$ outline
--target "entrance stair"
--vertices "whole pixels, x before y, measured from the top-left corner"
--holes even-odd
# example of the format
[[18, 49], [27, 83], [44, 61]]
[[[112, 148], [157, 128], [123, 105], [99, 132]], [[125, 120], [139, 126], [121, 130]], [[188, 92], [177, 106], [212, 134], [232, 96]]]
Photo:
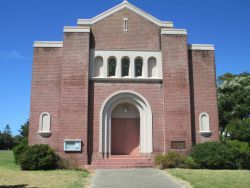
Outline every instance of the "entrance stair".
[[152, 168], [153, 166], [153, 160], [150, 158], [143, 157], [139, 156], [121, 155], [113, 155], [108, 158], [102, 159], [98, 159], [94, 161], [93, 161], [91, 165], [86, 165], [86, 168], [90, 170], [93, 169], [111, 169], [130, 168]]

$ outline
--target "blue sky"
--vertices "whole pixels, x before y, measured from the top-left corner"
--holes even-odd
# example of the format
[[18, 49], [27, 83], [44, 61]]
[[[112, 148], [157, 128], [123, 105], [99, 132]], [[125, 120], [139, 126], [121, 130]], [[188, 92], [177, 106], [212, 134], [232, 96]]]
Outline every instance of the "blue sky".
[[[1, 65], [0, 74], [0, 84], [1, 88], [0, 97], [0, 130], [3, 130], [6, 124], [10, 124], [13, 134], [17, 134], [21, 124], [25, 122], [29, 117], [30, 97], [33, 50], [32, 46], [34, 40], [63, 40], [63, 26], [75, 26], [77, 18], [90, 18], [120, 3], [123, 0], [72, 0], [68, 1], [56, 0], [0, 0], [0, 61]], [[239, 73], [243, 71], [250, 71], [250, 0], [244, 0], [170, 0], [130, 0], [130, 2], [161, 20], [173, 21], [176, 28], [183, 28], [188, 29], [188, 43], [210, 43], [215, 44], [216, 50], [216, 60], [217, 76], [221, 75], [226, 72]]]

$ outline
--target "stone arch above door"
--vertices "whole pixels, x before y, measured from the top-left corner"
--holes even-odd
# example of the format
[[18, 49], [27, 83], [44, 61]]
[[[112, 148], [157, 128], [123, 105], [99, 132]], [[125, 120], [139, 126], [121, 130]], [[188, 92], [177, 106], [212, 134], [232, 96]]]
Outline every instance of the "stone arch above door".
[[136, 107], [139, 112], [140, 116], [140, 153], [143, 154], [148, 154], [152, 152], [152, 113], [151, 108], [147, 100], [140, 94], [136, 92], [127, 90], [123, 90], [114, 93], [107, 97], [102, 106], [100, 110], [100, 114], [99, 137], [99, 152], [103, 153], [104, 154], [110, 154], [111, 150], [111, 141], [110, 143], [111, 135], [111, 117], [113, 109], [118, 106], [118, 105], [123, 103], [127, 103], [131, 104]]
[[127, 103], [122, 103], [118, 105], [113, 109], [111, 117], [114, 118], [140, 118], [140, 115], [138, 110], [133, 104]]

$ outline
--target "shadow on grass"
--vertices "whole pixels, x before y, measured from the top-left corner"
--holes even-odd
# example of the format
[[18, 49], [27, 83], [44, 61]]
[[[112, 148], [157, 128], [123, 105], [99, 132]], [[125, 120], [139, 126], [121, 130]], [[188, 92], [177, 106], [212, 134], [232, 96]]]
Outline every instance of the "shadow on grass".
[[[5, 186], [1, 185], [0, 184], [0, 188], [25, 188], [29, 185], [25, 184], [21, 184], [19, 185], [3, 185]], [[28, 187], [31, 188], [38, 188], [36, 187]]]

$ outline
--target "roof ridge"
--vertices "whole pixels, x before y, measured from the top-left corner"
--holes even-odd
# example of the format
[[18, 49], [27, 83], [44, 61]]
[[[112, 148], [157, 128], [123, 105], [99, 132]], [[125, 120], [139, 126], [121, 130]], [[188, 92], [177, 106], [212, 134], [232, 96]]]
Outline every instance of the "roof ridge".
[[169, 21], [162, 21], [158, 19], [150, 14], [146, 12], [141, 9], [130, 3], [126, 0], [124, 0], [121, 3], [105, 11], [90, 19], [78, 19], [77, 22], [78, 25], [90, 25], [95, 23], [117, 12], [124, 8], [127, 8], [132, 11], [143, 17], [148, 20], [152, 22], [161, 27], [173, 27], [173, 22]]

